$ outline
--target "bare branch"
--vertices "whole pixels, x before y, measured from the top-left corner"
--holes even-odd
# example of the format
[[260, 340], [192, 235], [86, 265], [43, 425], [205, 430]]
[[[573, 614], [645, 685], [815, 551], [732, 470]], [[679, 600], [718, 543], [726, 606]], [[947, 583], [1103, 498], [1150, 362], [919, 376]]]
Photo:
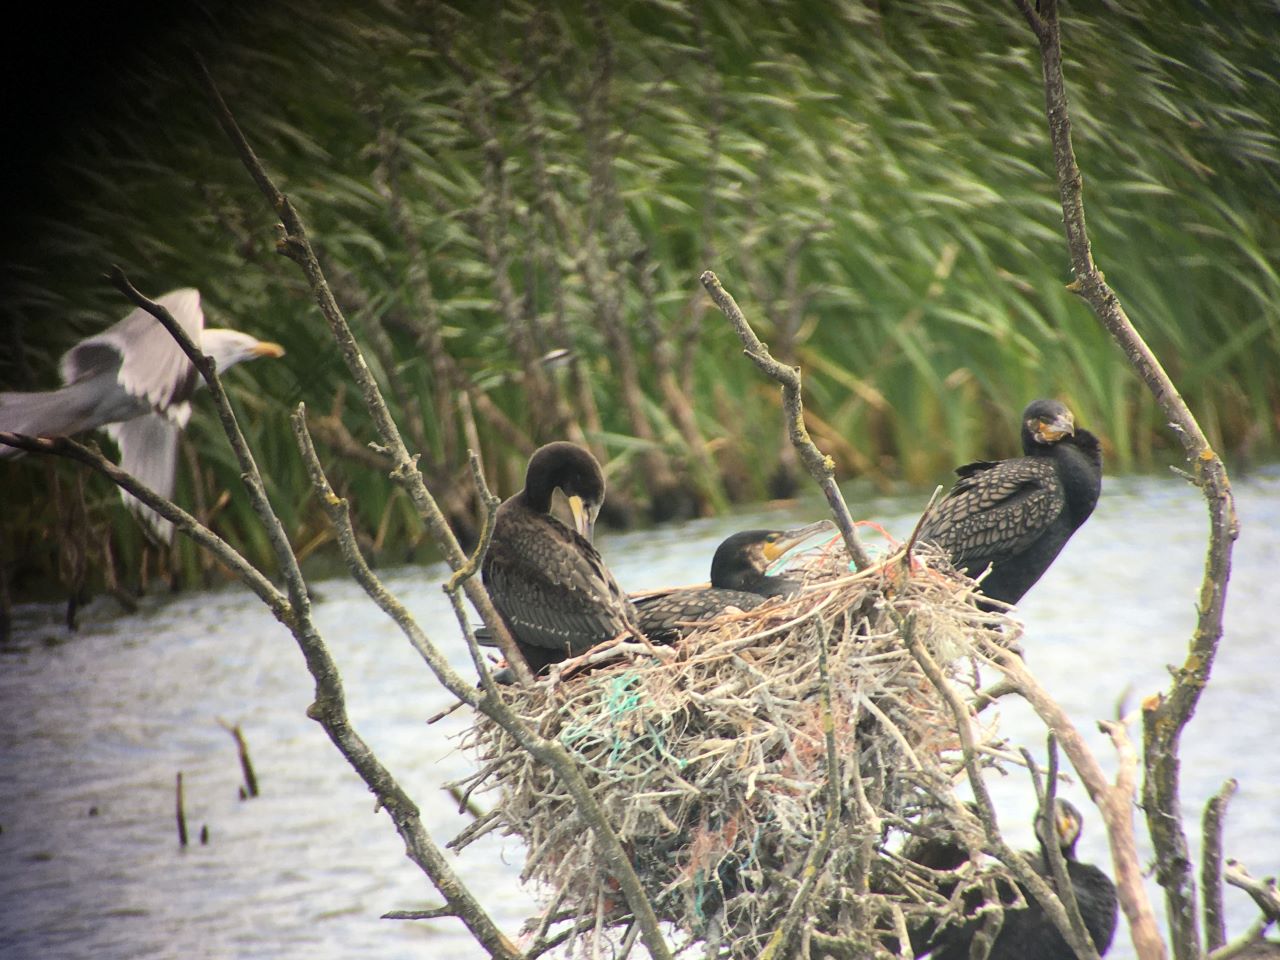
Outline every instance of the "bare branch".
[[[976, 803], [979, 818], [985, 831], [988, 849], [1013, 873], [1022, 889], [1034, 897], [1076, 955], [1084, 960], [1098, 960], [1098, 953], [1087, 934], [1077, 930], [1059, 898], [1042, 878], [1031, 868], [1026, 859], [1011, 849], [999, 831], [995, 809], [977, 763], [975, 745], [968, 707], [953, 687], [915, 634], [914, 625], [909, 621], [902, 625], [901, 634], [916, 661], [949, 706], [961, 744], [965, 768]], [[1052, 799], [1053, 792], [1050, 786], [1045, 795]], [[989, 898], [987, 902], [998, 902], [998, 898]]]
[[1276, 949], [1273, 941], [1264, 941], [1263, 936], [1270, 923], [1264, 918], [1259, 918], [1243, 936], [1205, 956], [1205, 960], [1257, 960], [1261, 957], [1272, 957], [1276, 955]]
[[[457, 570], [467, 565], [466, 556], [437, 503], [423, 481], [414, 457], [409, 454], [374, 378], [347, 323], [332, 294], [299, 216], [286, 196], [278, 190], [247, 142], [202, 61], [201, 74], [219, 121], [259, 188], [282, 220], [279, 249], [303, 269], [319, 307], [369, 411], [381, 442], [396, 464], [390, 476], [405, 489], [452, 569]], [[521, 684], [532, 683], [532, 678], [505, 625], [497, 613], [481, 582], [471, 577], [465, 583], [466, 593], [497, 641]]]
[[1058, 752], [1056, 738], [1050, 731], [1047, 742], [1047, 765], [1045, 789], [1039, 813], [1041, 830], [1040, 835], [1047, 841], [1043, 843], [1045, 859], [1053, 881], [1055, 891], [1061, 901], [1075, 938], [1073, 943], [1092, 943], [1077, 902], [1073, 885], [1067, 869], [1066, 860], [1056, 839], [1058, 834], [1056, 826], [1057, 814], [1055, 809], [1058, 777]]
[[288, 599], [259, 571], [222, 538], [171, 501], [152, 490], [98, 452], [69, 438], [34, 438], [0, 431], [0, 442], [31, 452], [60, 456], [85, 464], [137, 498], [141, 502], [175, 525], [175, 529], [183, 533], [225, 565], [288, 627], [292, 622], [292, 614]]
[[1000, 650], [993, 661], [1037, 713], [1065, 752], [1103, 818], [1106, 827], [1120, 905], [1128, 921], [1136, 953], [1140, 960], [1163, 960], [1167, 952], [1144, 884], [1143, 867], [1137, 852], [1133, 816], [1138, 760], [1123, 722], [1101, 722], [1099, 727], [1109, 735], [1117, 752], [1119, 763], [1115, 783], [1109, 783], [1099, 763], [1066, 713], [1030, 673], [1020, 657], [1008, 651]]
[[774, 360], [765, 344], [760, 341], [731, 295], [723, 288], [715, 274], [708, 270], [701, 275], [701, 281], [716, 305], [731, 323], [743, 344], [745, 353], [762, 371], [782, 386], [784, 409], [792, 441], [810, 474], [823, 491], [856, 569], [860, 571], [870, 566], [871, 561], [857, 537], [851, 516], [834, 478], [834, 465], [830, 458], [823, 455], [812, 441], [804, 424], [801, 394], [801, 377], [799, 368], [786, 366]]
[[1223, 899], [1222, 876], [1223, 849], [1222, 842], [1223, 822], [1228, 804], [1238, 786], [1236, 779], [1229, 779], [1206, 804], [1202, 821], [1202, 866], [1201, 881], [1204, 900], [1205, 950], [1211, 952], [1225, 945], [1227, 941]]
[[1074, 157], [1063, 69], [1057, 0], [1040, 0], [1038, 18], [1025, 0], [1017, 0], [1036, 35], [1041, 51], [1048, 123], [1055, 160], [1067, 243], [1076, 279], [1068, 287], [1088, 303], [1147, 386], [1178, 437], [1193, 468], [1193, 479], [1206, 497], [1210, 523], [1209, 545], [1198, 605], [1198, 621], [1183, 665], [1174, 672], [1173, 684], [1166, 695], [1155, 695], [1144, 704], [1144, 764], [1143, 805], [1157, 856], [1156, 875], [1166, 894], [1166, 908], [1176, 958], [1190, 960], [1199, 954], [1195, 886], [1180, 808], [1178, 748], [1182, 731], [1192, 716], [1210, 675], [1220, 641], [1233, 543], [1239, 532], [1228, 473], [1164, 369], [1130, 321], [1092, 259], [1084, 215], [1081, 174]]
[[1267, 921], [1271, 923], [1280, 922], [1280, 890], [1275, 877], [1269, 877], [1259, 880], [1253, 878], [1242, 864], [1234, 859], [1227, 859], [1224, 877], [1227, 883], [1247, 892], [1259, 907]]

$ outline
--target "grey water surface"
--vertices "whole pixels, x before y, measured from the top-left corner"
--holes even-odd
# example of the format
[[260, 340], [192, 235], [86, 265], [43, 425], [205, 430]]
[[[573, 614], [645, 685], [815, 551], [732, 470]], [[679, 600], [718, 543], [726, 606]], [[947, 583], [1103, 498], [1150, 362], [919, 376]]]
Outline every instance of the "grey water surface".
[[[391, 824], [306, 711], [312, 684], [292, 638], [246, 590], [231, 588], [149, 600], [138, 614], [122, 616], [109, 600], [95, 604], [76, 636], [59, 627], [59, 608], [20, 607], [15, 640], [0, 652], [0, 954], [6, 958], [477, 958], [483, 956], [457, 921], [408, 922], [379, 919], [388, 910], [422, 908], [439, 902], [429, 883], [407, 859]], [[1196, 591], [1203, 568], [1207, 512], [1197, 491], [1174, 477], [1109, 479], [1097, 511], [1021, 607], [1029, 665], [1085, 731], [1107, 770], [1114, 771], [1113, 753], [1093, 722], [1167, 685], [1165, 665], [1180, 661], [1194, 624]], [[1230, 776], [1241, 780], [1226, 829], [1226, 850], [1259, 876], [1280, 872], [1280, 645], [1276, 638], [1280, 567], [1280, 468], [1267, 468], [1235, 483], [1243, 532], [1237, 546], [1224, 641], [1212, 680], [1183, 744], [1183, 795], [1196, 854], [1202, 803]], [[469, 721], [462, 711], [431, 727], [424, 720], [451, 702], [397, 630], [349, 581], [315, 583], [315, 616], [343, 673], [353, 724], [417, 802], [440, 844], [467, 824], [439, 785], [472, 769], [456, 738]], [[787, 525], [824, 515], [821, 503], [649, 531], [597, 537], [619, 581], [632, 590], [704, 580], [714, 544], [737, 528]], [[537, 907], [539, 891], [520, 886], [521, 844], [491, 835], [451, 860], [511, 936]], [[441, 589], [442, 566], [385, 571], [386, 581], [461, 670], [472, 671]], [[1024, 774], [991, 780], [1007, 833], [1015, 844], [1031, 847], [1032, 793]], [[854, 503], [854, 512], [906, 537], [924, 496]], [[242, 724], [261, 783], [262, 796], [241, 802], [235, 745], [218, 720]], [[1043, 754], [1043, 731], [1028, 710], [1007, 701], [1000, 706], [1000, 731]], [[1081, 856], [1106, 864], [1106, 849], [1096, 814], [1077, 784], [1064, 791], [1087, 812]], [[209, 844], [178, 848], [174, 812], [174, 778], [184, 774], [188, 820], [194, 833], [207, 825]], [[1244, 893], [1227, 890], [1232, 931], [1243, 932], [1255, 912]], [[1134, 956], [1123, 924], [1109, 957]]]

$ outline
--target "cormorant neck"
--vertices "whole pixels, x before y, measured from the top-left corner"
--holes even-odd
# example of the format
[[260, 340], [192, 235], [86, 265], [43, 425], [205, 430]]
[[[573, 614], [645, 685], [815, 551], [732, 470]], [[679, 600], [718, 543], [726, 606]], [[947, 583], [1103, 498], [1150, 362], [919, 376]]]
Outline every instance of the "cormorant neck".
[[713, 587], [755, 593], [761, 592], [758, 588], [764, 585], [764, 581], [768, 578], [761, 572], [749, 566], [738, 565], [730, 567], [722, 567], [712, 570], [711, 580]]
[[555, 486], [549, 483], [549, 478], [543, 477], [535, 477], [531, 475], [527, 479], [525, 488], [518, 495], [526, 507], [538, 513], [550, 514], [551, 501]]
[[586, 451], [569, 442], [557, 441], [539, 448], [530, 458], [526, 472], [523, 500], [527, 507], [539, 513], [550, 513], [553, 492], [560, 487], [567, 495], [576, 494], [586, 499], [603, 499], [603, 478], [594, 458]]

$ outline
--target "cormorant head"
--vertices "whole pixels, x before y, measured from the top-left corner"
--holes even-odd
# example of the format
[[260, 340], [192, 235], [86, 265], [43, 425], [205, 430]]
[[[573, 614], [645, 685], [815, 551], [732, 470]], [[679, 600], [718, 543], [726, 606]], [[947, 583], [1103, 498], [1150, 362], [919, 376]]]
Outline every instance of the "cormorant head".
[[1075, 433], [1074, 419], [1069, 409], [1059, 401], [1048, 399], [1039, 399], [1034, 401], [1024, 410], [1022, 436], [1024, 451], [1029, 453], [1037, 446], [1050, 446]]
[[716, 588], [751, 590], [751, 584], [766, 576], [769, 567], [790, 550], [820, 531], [830, 528], [831, 523], [828, 519], [789, 530], [750, 530], [737, 533], [725, 539], [716, 550], [711, 564], [711, 584]]
[[525, 495], [530, 507], [544, 513], [549, 512], [553, 493], [557, 488], [564, 494], [572, 514], [574, 527], [578, 533], [588, 540], [592, 537], [595, 521], [604, 499], [606, 485], [602, 469], [590, 452], [575, 444], [565, 441], [557, 441], [540, 447], [531, 457], [526, 472]]
[[[1066, 859], [1074, 858], [1075, 847], [1082, 829], [1082, 815], [1074, 805], [1064, 799], [1056, 798], [1051, 826], [1054, 833], [1054, 840]], [[1045, 825], [1041, 815], [1037, 815], [1035, 823], [1035, 832], [1042, 845], [1048, 848], [1044, 833]]]

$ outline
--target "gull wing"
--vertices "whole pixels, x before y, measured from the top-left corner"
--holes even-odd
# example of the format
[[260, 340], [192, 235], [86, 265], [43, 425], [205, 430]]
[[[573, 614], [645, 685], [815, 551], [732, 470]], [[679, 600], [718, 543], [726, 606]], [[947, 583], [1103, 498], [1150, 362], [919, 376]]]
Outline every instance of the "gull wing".
[[[182, 427], [191, 411], [186, 403], [198, 380], [198, 374], [169, 332], [148, 311], [139, 308], [101, 333], [86, 339], [70, 349], [62, 358], [61, 371], [64, 382], [70, 384], [109, 370], [116, 370], [118, 383], [131, 395], [145, 398], [154, 409], [174, 419]], [[199, 291], [193, 288], [181, 288], [164, 294], [157, 300], [199, 345], [204, 323]]]
[[[120, 451], [120, 467], [155, 492], [168, 499], [172, 498], [175, 484], [177, 449], [181, 427], [161, 414], [151, 413], [122, 422], [108, 424], [105, 428], [116, 442]], [[173, 524], [142, 503], [122, 488], [121, 495], [126, 505], [138, 518], [157, 541], [167, 544], [173, 540]]]

